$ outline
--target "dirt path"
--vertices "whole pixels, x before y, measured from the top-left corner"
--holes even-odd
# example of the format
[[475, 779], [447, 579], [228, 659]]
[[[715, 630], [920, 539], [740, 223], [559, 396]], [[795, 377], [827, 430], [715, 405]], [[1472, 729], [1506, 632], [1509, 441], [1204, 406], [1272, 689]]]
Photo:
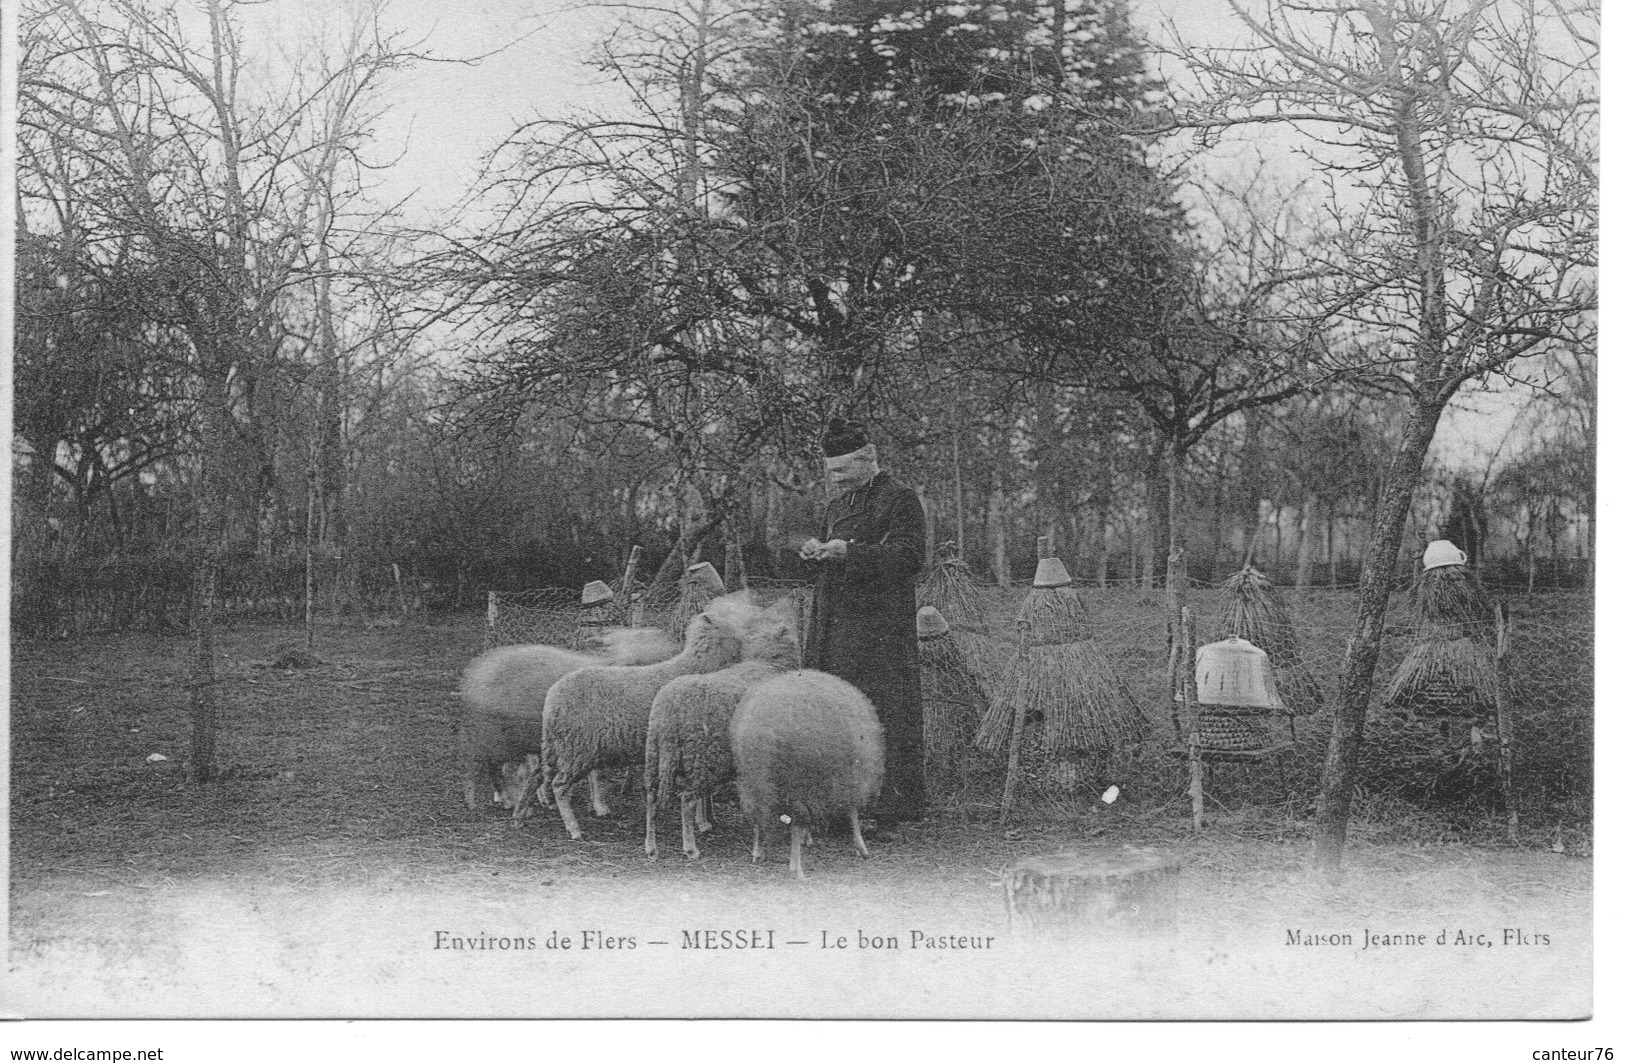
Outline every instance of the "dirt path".
[[[14, 658], [11, 957], [3, 994], [6, 1011], [34, 1016], [680, 1016], [703, 1015], [1136, 1018], [1580, 1016], [1590, 1011], [1591, 859], [1580, 844], [1558, 855], [1540, 838], [1520, 847], [1422, 843], [1410, 824], [1358, 823], [1343, 884], [1328, 887], [1307, 877], [1307, 825], [1299, 804], [1253, 803], [1240, 783], [1200, 837], [1190, 835], [1175, 777], [1156, 793], [1130, 793], [1116, 806], [1029, 803], [1010, 833], [999, 827], [992, 797], [970, 787], [866, 863], [835, 839], [819, 839], [803, 883], [788, 875], [782, 845], [763, 867], [749, 863], [749, 831], [727, 807], [700, 860], [643, 857], [641, 810], [623, 794], [611, 819], [587, 823], [587, 841], [572, 844], [551, 817], [515, 829], [498, 815], [471, 817], [461, 806], [450, 750], [458, 669], [479, 646], [476, 625], [333, 633], [321, 668], [289, 672], [266, 668], [288, 631], [239, 628], [224, 643], [224, 778], [199, 793], [182, 782], [177, 737], [186, 734], [178, 641], [136, 636], [17, 648]], [[999, 869], [1014, 858], [1071, 848], [1149, 846], [1181, 858], [1179, 925], [1170, 936], [1055, 944], [1014, 936], [1004, 916]], [[1293, 945], [1303, 935], [1349, 935], [1351, 945]], [[1363, 948], [1369, 932], [1416, 943]], [[662, 827], [674, 846], [674, 815]]]

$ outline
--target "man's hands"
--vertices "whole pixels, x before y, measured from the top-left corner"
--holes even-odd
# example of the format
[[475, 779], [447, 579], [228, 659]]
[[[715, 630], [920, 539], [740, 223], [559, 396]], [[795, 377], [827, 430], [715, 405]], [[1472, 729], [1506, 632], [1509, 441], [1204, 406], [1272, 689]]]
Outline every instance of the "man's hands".
[[839, 539], [833, 539], [827, 542], [821, 542], [814, 538], [806, 541], [802, 546], [799, 553], [801, 559], [811, 561], [843, 560], [847, 555], [847, 541]]

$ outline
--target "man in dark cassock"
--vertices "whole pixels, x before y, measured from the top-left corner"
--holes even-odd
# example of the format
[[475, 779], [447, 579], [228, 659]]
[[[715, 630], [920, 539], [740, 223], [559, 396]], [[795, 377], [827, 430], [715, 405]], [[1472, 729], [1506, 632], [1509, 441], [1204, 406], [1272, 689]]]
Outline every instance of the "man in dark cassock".
[[926, 809], [923, 751], [923, 715], [914, 582], [925, 561], [924, 507], [914, 490], [879, 469], [876, 451], [858, 424], [834, 417], [823, 440], [829, 496], [822, 539], [809, 539], [799, 556], [818, 565], [805, 664], [840, 677], [859, 688], [874, 704], [885, 732], [885, 779], [874, 809], [877, 841], [894, 834], [896, 822], [922, 820]]

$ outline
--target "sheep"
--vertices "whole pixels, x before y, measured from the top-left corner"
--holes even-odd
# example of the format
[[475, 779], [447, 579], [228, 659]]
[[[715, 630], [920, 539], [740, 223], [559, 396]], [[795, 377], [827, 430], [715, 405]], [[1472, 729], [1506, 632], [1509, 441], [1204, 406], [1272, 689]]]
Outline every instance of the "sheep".
[[650, 712], [645, 749], [644, 772], [646, 816], [645, 852], [653, 859], [657, 856], [655, 821], [657, 807], [669, 808], [674, 791], [679, 797], [683, 850], [691, 859], [700, 856], [695, 836], [696, 821], [701, 833], [712, 829], [704, 807], [707, 800], [735, 777], [729, 732], [732, 717], [745, 693], [757, 682], [800, 665], [796, 601], [788, 598], [745, 618], [741, 630], [743, 661], [721, 671], [675, 678], [658, 692]]
[[[466, 803], [470, 811], [478, 811], [481, 782], [486, 784], [486, 792], [498, 794], [504, 807], [514, 807], [528, 786], [531, 773], [523, 767], [510, 767], [541, 750], [541, 716], [546, 692], [561, 676], [585, 666], [642, 665], [670, 658], [678, 649], [662, 630], [650, 628], [610, 630], [601, 638], [604, 654], [580, 653], [548, 645], [520, 645], [500, 647], [479, 655], [465, 670], [460, 684], [464, 710], [458, 733], [459, 755]], [[595, 776], [592, 782], [594, 807], [601, 816], [607, 812]]]
[[859, 811], [879, 793], [884, 767], [884, 735], [874, 706], [856, 687], [837, 677], [819, 671], [801, 669], [769, 678], [752, 687], [738, 706], [730, 728], [741, 808], [754, 824], [752, 860], [760, 863], [764, 859], [763, 834], [775, 816], [790, 824], [791, 868], [799, 878], [806, 878], [801, 864], [801, 845], [811, 839], [811, 826], [844, 811], [849, 818], [855, 850], [865, 858], [869, 855], [859, 825]]
[[[634, 667], [588, 667], [563, 676], [547, 693], [543, 711], [540, 785], [552, 789], [564, 826], [575, 841], [583, 837], [568, 795], [569, 786], [592, 770], [637, 764], [643, 756], [650, 712], [658, 691], [678, 676], [720, 670], [740, 660], [741, 644], [734, 625], [709, 607], [688, 622], [683, 652], [665, 662]], [[516, 820], [527, 803], [528, 793], [515, 808]]]

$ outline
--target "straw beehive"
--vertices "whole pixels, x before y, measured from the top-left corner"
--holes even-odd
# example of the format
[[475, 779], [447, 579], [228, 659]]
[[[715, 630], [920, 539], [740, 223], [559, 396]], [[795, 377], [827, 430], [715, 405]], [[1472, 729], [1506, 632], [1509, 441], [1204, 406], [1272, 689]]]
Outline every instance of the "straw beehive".
[[1492, 650], [1495, 639], [1494, 607], [1465, 563], [1466, 556], [1445, 539], [1431, 542], [1424, 556], [1425, 568], [1414, 593], [1418, 623], [1417, 640], [1392, 676], [1384, 695], [1384, 704], [1420, 716], [1479, 718], [1495, 712], [1496, 671]]
[[1225, 595], [1221, 609], [1221, 625], [1224, 635], [1240, 637], [1265, 652], [1273, 667], [1284, 705], [1280, 713], [1291, 716], [1311, 714], [1318, 710], [1323, 700], [1321, 692], [1300, 650], [1290, 608], [1269, 579], [1258, 570], [1249, 565], [1224, 580], [1221, 588]]
[[1421, 638], [1445, 641], [1468, 638], [1487, 645], [1494, 640], [1494, 614], [1493, 605], [1474, 574], [1464, 563], [1437, 556], [1439, 546], [1449, 547], [1459, 557], [1465, 557], [1445, 539], [1429, 544], [1429, 558], [1415, 588], [1414, 596]]
[[928, 606], [920, 609], [917, 616], [917, 634], [920, 654], [926, 761], [929, 767], [939, 770], [954, 770], [961, 765], [968, 750], [978, 721], [987, 708], [987, 700], [953, 638], [949, 625], [936, 608]]
[[982, 593], [965, 562], [958, 556], [956, 545], [950, 542], [939, 548], [929, 568], [918, 584], [916, 598], [918, 606], [936, 608], [950, 627], [949, 637], [957, 649], [983, 700], [989, 700], [1008, 659], [1008, 654], [990, 633], [987, 620], [988, 610]]
[[724, 592], [724, 582], [710, 562], [698, 562], [688, 566], [682, 580], [680, 599], [666, 628], [679, 639], [685, 637], [687, 626], [692, 618], [705, 610], [711, 601]]
[[1226, 752], [1248, 752], [1263, 749], [1269, 745], [1269, 734], [1255, 722], [1240, 716], [1207, 712], [1202, 712], [1196, 715], [1194, 743], [1203, 750]]
[[1017, 617], [1018, 648], [995, 693], [975, 740], [978, 748], [991, 752], [1007, 747], [1018, 728], [1017, 716], [1042, 726], [1041, 745], [1046, 753], [1107, 751], [1142, 738], [1150, 724], [1093, 639], [1086, 608], [1058, 559], [1045, 557]]
[[596, 580], [584, 585], [580, 599], [580, 609], [570, 648], [579, 651], [597, 650], [605, 628], [613, 623], [614, 593], [606, 583]]
[[1474, 717], [1489, 716], [1495, 709], [1495, 666], [1489, 652], [1475, 640], [1468, 638], [1444, 639], [1421, 638], [1411, 649], [1396, 670], [1385, 691], [1383, 703], [1419, 716]]

